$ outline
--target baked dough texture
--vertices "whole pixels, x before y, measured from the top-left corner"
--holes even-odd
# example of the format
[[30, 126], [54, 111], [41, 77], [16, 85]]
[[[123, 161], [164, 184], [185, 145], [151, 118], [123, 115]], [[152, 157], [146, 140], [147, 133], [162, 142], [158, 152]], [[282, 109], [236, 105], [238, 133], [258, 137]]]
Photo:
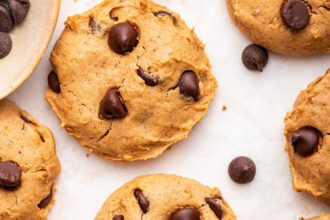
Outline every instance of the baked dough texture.
[[227, 6], [230, 14], [236, 25], [244, 34], [254, 42], [266, 48], [279, 53], [299, 56], [303, 56], [325, 52], [330, 52], [330, 10], [329, 1], [325, 0], [311, 0], [303, 1], [308, 5], [310, 17], [309, 24], [302, 30], [298, 31], [290, 30], [282, 21], [280, 11], [284, 0], [227, 0]]
[[[174, 175], [160, 174], [154, 174], [136, 178], [126, 184], [113, 193], [106, 201], [95, 219], [98, 220], [112, 220], [117, 215], [123, 216], [125, 220], [138, 220], [142, 219], [147, 220], [168, 220], [173, 212], [179, 209], [187, 207], [192, 207], [199, 211], [202, 220], [219, 220], [205, 200], [207, 198], [219, 197], [218, 203], [223, 211], [222, 220], [235, 220], [236, 218], [232, 211], [221, 195], [220, 191], [216, 188], [210, 188], [201, 184], [194, 180]], [[145, 197], [149, 200], [149, 210], [147, 213], [143, 213], [135, 196], [134, 197], [134, 192], [136, 189], [140, 189]]]
[[330, 214], [325, 214], [318, 217], [310, 218], [307, 219], [303, 218], [300, 220], [330, 220]]
[[[212, 73], [209, 61], [204, 51], [204, 46], [194, 33], [177, 14], [164, 7], [147, 0], [107, 0], [82, 15], [76, 15], [68, 18], [65, 29], [53, 50], [50, 59], [56, 73], [61, 87], [61, 93], [55, 93], [49, 88], [45, 97], [57, 115], [68, 133], [78, 139], [81, 145], [105, 159], [120, 161], [144, 160], [156, 157], [162, 153], [173, 144], [187, 137], [194, 125], [201, 120], [206, 113], [215, 93], [217, 83]], [[132, 52], [125, 55], [119, 54], [110, 49], [107, 42], [109, 29], [116, 24], [127, 21], [134, 23], [139, 30], [139, 42]], [[118, 89], [124, 101], [128, 111], [128, 115], [121, 119], [104, 120], [99, 117], [99, 110], [100, 104], [107, 90], [114, 87]], [[181, 75], [184, 70], [192, 70], [199, 76], [200, 96], [198, 102], [180, 95], [178, 84]], [[139, 66], [160, 78], [161, 82], [155, 86], [148, 86], [136, 72]], [[157, 17], [155, 13], [161, 11], [162, 15]], [[164, 11], [171, 14], [163, 14]]]
[[[41, 125], [26, 112], [20, 109], [11, 101], [5, 99], [0, 102], [0, 115], [1, 119], [0, 128], [0, 161], [13, 161], [19, 165], [22, 173], [20, 186], [13, 190], [7, 190], [0, 187], [0, 220], [38, 220], [47, 219], [47, 215], [54, 201], [53, 196], [49, 197], [49, 195], [55, 193], [55, 181], [60, 172], [61, 167], [55, 151], [55, 143], [51, 132], [46, 128]], [[48, 201], [43, 201], [44, 205], [39, 203], [48, 197]], [[37, 206], [44, 206], [40, 208]]]
[[[310, 84], [307, 89], [300, 93], [294, 105], [292, 112], [287, 115], [285, 121], [286, 151], [289, 153], [290, 165], [293, 178], [293, 184], [296, 191], [304, 191], [312, 194], [312, 195], [330, 205], [330, 116], [330, 105], [329, 101], [330, 95], [330, 68], [323, 77], [320, 77]], [[302, 157], [297, 154], [295, 154], [291, 142], [292, 133], [304, 126], [312, 126], [316, 128], [320, 131], [321, 135], [317, 152], [307, 157]]]

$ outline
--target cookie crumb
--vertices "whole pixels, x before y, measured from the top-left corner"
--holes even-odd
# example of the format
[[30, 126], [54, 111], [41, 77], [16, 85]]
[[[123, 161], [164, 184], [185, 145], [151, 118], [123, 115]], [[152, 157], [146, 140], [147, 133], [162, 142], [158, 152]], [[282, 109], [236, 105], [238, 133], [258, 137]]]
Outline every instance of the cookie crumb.
[[223, 112], [227, 110], [227, 106], [225, 104], [224, 106], [223, 104], [222, 109]]
[[86, 153], [86, 157], [89, 158], [90, 156], [90, 154], [88, 153]]

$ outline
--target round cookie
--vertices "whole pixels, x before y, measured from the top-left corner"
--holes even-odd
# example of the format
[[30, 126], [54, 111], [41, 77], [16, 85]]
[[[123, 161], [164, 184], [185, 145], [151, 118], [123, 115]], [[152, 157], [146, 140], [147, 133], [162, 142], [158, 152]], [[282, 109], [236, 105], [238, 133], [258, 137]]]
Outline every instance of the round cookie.
[[187, 27], [178, 14], [148, 0], [107, 0], [84, 14], [73, 16], [68, 18], [65, 29], [53, 50], [50, 58], [54, 68], [48, 79], [50, 87], [47, 92], [46, 98], [60, 119], [63, 127], [85, 147], [98, 155], [111, 160], [124, 161], [143, 160], [156, 157], [176, 142], [186, 138], [193, 127], [206, 114], [209, 104], [213, 100], [217, 84], [210, 67], [209, 61], [204, 51], [204, 46], [192, 30]]
[[40, 220], [47, 219], [47, 215], [54, 201], [52, 194], [55, 192], [55, 182], [61, 168], [59, 161], [56, 156], [54, 139], [51, 132], [36, 121], [27, 113], [19, 108], [11, 101], [5, 99], [0, 102], [0, 118], [1, 116], [0, 130], [0, 219]]
[[330, 214], [326, 214], [318, 217], [311, 218], [305, 219], [307, 218], [301, 218], [301, 220], [330, 220]]
[[306, 1], [298, 0], [249, 0], [245, 1], [237, 0], [227, 0], [227, 7], [232, 18], [239, 29], [249, 38], [256, 43], [275, 52], [292, 55], [302, 56], [325, 52], [330, 52], [330, 5], [328, 0], [310, 0]]
[[286, 116], [285, 123], [286, 149], [289, 155], [291, 170], [293, 178], [293, 182], [295, 190], [300, 191], [305, 191], [310, 193], [319, 199], [330, 205], [330, 159], [329, 155], [330, 149], [330, 105], [329, 101], [330, 95], [330, 68], [326, 74], [309, 85], [307, 89], [301, 92], [294, 105], [292, 112]]
[[175, 175], [157, 174], [152, 175], [142, 176], [129, 182], [113, 193], [107, 200], [98, 214], [95, 220], [128, 220], [133, 219], [156, 220], [200, 220], [204, 219], [211, 220], [235, 220], [236, 218], [231, 209], [221, 195], [220, 191], [216, 188], [210, 188], [201, 184], [194, 180], [181, 177]]

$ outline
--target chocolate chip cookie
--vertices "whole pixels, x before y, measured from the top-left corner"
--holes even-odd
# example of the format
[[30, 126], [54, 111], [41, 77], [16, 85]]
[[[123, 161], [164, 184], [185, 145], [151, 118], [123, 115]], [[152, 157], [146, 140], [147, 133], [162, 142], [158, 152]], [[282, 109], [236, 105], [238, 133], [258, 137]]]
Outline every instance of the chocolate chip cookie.
[[19, 108], [11, 101], [5, 99], [0, 102], [0, 115], [1, 119], [0, 128], [0, 220], [20, 219], [18, 220], [47, 219], [47, 215], [54, 201], [53, 196], [55, 189], [55, 182], [61, 168], [59, 161], [56, 156], [54, 139], [51, 132], [46, 128], [41, 125], [27, 113]]
[[73, 16], [68, 18], [65, 29], [53, 50], [50, 58], [54, 68], [48, 78], [49, 88], [46, 95], [46, 99], [62, 122], [62, 126], [84, 146], [93, 152], [107, 159], [124, 161], [143, 160], [156, 157], [162, 153], [173, 144], [187, 137], [194, 125], [201, 120], [206, 113], [209, 105], [213, 99], [217, 84], [210, 67], [209, 61], [204, 51], [204, 46], [193, 32], [176, 13], [148, 0], [107, 0], [84, 14]]
[[235, 216], [217, 188], [210, 188], [201, 184], [194, 180], [172, 175], [156, 174], [139, 177], [129, 182], [113, 193], [107, 200], [98, 214], [95, 220], [136, 220], [140, 219], [149, 220], [200, 220], [204, 219], [211, 220], [236, 220]]
[[330, 220], [330, 214], [327, 214], [317, 217], [305, 219], [306, 218], [301, 218], [301, 220]]
[[298, 97], [291, 113], [286, 116], [285, 123], [286, 149], [289, 155], [294, 187], [298, 191], [305, 191], [310, 193], [321, 200], [330, 205], [330, 159], [329, 155], [330, 149], [330, 105], [329, 101], [330, 93], [330, 68], [326, 74], [310, 84], [306, 90], [302, 91]]
[[329, 0], [310, 0], [306, 1], [300, 0], [248, 0], [244, 1], [238, 0], [227, 0], [227, 6], [230, 14], [235, 23], [242, 32], [253, 41], [258, 44], [275, 52], [293, 55], [302, 56], [325, 52], [330, 52], [330, 4]]

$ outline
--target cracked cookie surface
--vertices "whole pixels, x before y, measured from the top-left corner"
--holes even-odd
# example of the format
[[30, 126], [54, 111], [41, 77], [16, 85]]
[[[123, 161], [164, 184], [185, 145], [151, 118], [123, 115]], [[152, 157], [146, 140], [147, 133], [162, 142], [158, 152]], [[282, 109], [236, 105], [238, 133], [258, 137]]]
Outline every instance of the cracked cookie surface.
[[53, 196], [56, 178], [59, 174], [61, 167], [56, 155], [54, 139], [51, 132], [46, 128], [41, 125], [27, 113], [19, 108], [11, 101], [5, 99], [0, 101], [0, 115], [1, 119], [0, 128], [0, 220], [39, 220], [47, 219], [47, 215], [54, 201]]
[[81, 15], [76, 15], [68, 18], [65, 29], [53, 50], [50, 58], [56, 74], [52, 73], [49, 78], [50, 89], [47, 90], [46, 98], [60, 119], [67, 132], [79, 140], [80, 144], [98, 155], [107, 159], [127, 161], [151, 159], [159, 155], [176, 142], [186, 138], [194, 125], [202, 119], [206, 112], [210, 103], [213, 99], [217, 84], [210, 67], [209, 61], [204, 51], [204, 46], [192, 30], [188, 28], [180, 16], [164, 7], [147, 0], [107, 0], [89, 11]]
[[201, 184], [194, 180], [174, 175], [160, 174], [143, 176], [138, 177], [127, 183], [112, 194], [105, 203], [95, 219], [98, 220], [115, 220], [119, 219], [126, 220], [138, 220], [142, 219], [147, 220], [177, 220], [181, 219], [192, 220], [236, 220], [235, 216], [217, 188], [211, 188]]
[[325, 75], [317, 79], [308, 86], [308, 88], [300, 93], [294, 105], [292, 112], [288, 113], [285, 120], [286, 149], [289, 155], [291, 171], [292, 172], [294, 188], [298, 191], [303, 191], [308, 192], [326, 203], [330, 206], [330, 116], [330, 105], [329, 101], [330, 93], [330, 68]]
[[[286, 54], [302, 56], [325, 52], [330, 52], [330, 11], [329, 0], [312, 0], [300, 1], [301, 3], [306, 5], [305, 9], [309, 17], [305, 17], [303, 11], [293, 10], [292, 6], [286, 7], [290, 11], [285, 11], [283, 16], [281, 13], [282, 5], [293, 0], [227, 0], [227, 7], [232, 18], [239, 29], [254, 42], [275, 52]], [[297, 18], [301, 19], [300, 23], [307, 26], [300, 26], [298, 30], [290, 28], [290, 24], [298, 28], [299, 23], [295, 23]], [[294, 18], [288, 21], [289, 25], [285, 25], [285, 19]], [[298, 10], [305, 7], [301, 7], [297, 6]], [[295, 5], [300, 5], [297, 0]]]

